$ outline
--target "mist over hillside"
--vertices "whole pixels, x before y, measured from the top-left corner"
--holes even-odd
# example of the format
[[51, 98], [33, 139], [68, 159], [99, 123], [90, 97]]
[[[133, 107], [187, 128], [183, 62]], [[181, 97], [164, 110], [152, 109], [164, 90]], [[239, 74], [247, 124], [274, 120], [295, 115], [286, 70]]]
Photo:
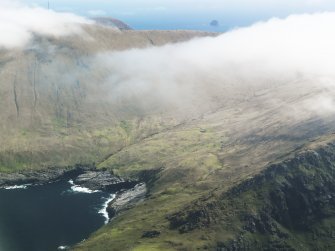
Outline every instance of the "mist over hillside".
[[[1, 91], [2, 95], [1, 106], [6, 108], [1, 111], [0, 117], [4, 122], [1, 129], [2, 147], [1, 166], [9, 171], [18, 168], [33, 168], [45, 166], [65, 165], [97, 161], [110, 151], [111, 143], [113, 149], [118, 149], [124, 145], [127, 137], [120, 126], [120, 121], [125, 120], [142, 119], [141, 115], [121, 101], [116, 108], [105, 94], [104, 81], [109, 77], [111, 70], [104, 67], [100, 67], [97, 59], [98, 55], [111, 51], [145, 47], [185, 41], [196, 36], [203, 36], [209, 34], [200, 32], [166, 31], [121, 31], [114, 27], [103, 26], [92, 21], [71, 14], [59, 13], [39, 8], [31, 8], [9, 4], [1, 7], [1, 11], [6, 14], [1, 16], [1, 28], [6, 36], [2, 36], [0, 40], [1, 49], [1, 73], [2, 80]], [[26, 17], [26, 21], [13, 19], [17, 10], [21, 17]], [[108, 131], [111, 127], [112, 136], [105, 137]], [[155, 125], [151, 125], [148, 131], [155, 130]], [[41, 22], [36, 18], [42, 16], [45, 22]], [[110, 143], [115, 136], [118, 142]], [[86, 154], [81, 147], [87, 149]], [[49, 157], [50, 151], [54, 153]], [[170, 124], [175, 122], [166, 122]]]
[[[79, 164], [88, 164], [111, 171], [117, 175], [147, 182], [149, 191], [144, 202], [126, 212], [78, 246], [78, 250], [104, 250], [109, 245], [115, 250], [126, 250], [129, 246], [152, 250], [190, 250], [223, 247], [238, 251], [227, 244], [246, 230], [244, 218], [240, 215], [224, 218], [235, 209], [242, 210], [241, 202], [250, 200], [248, 192], [243, 192], [243, 182], [252, 180], [248, 187], [260, 173], [266, 177], [269, 165], [282, 161], [291, 154], [325, 145], [325, 150], [315, 150], [323, 158], [331, 160], [333, 151], [324, 141], [333, 138], [335, 105], [334, 101], [335, 29], [335, 13], [322, 13], [291, 16], [285, 19], [274, 19], [222, 34], [191, 31], [145, 31], [123, 30], [68, 13], [59, 13], [37, 7], [28, 7], [8, 2], [0, 5], [0, 91], [0, 171], [6, 172], [59, 167], [70, 167]], [[254, 248], [264, 240], [256, 234], [277, 239], [294, 248], [299, 244], [298, 230], [271, 215], [271, 230], [250, 232], [251, 242], [257, 240]], [[267, 187], [258, 190], [258, 200], [251, 200], [248, 213], [254, 210], [253, 219], [256, 225], [265, 224], [260, 205], [266, 201], [259, 198], [268, 187], [287, 191], [280, 185], [295, 186], [288, 178], [274, 175], [275, 184], [264, 178]], [[287, 174], [310, 178], [310, 172], [298, 168], [293, 164], [309, 165], [324, 164], [325, 159], [312, 161], [301, 152], [302, 158], [289, 160], [296, 171], [287, 170]], [[162, 234], [156, 238], [143, 240], [143, 231], [154, 229]], [[236, 201], [224, 193], [242, 184]], [[328, 241], [327, 231], [310, 223], [315, 232]], [[330, 185], [333, 177], [328, 168], [324, 178]], [[235, 225], [234, 230], [227, 230], [226, 221]], [[309, 248], [313, 247], [304, 236], [302, 243]], [[323, 217], [333, 224], [333, 213]], [[333, 203], [329, 200], [323, 203], [333, 210]], [[286, 239], [279, 234], [284, 231]]]

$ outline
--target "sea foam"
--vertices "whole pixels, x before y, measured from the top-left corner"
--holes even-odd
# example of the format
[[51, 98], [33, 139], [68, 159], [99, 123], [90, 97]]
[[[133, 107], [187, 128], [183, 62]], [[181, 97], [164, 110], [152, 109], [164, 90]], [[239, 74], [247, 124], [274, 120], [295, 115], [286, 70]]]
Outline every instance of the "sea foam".
[[26, 189], [30, 186], [32, 185], [30, 184], [23, 184], [25, 185], [21, 185], [7, 186], [3, 188], [7, 190], [22, 189]]
[[92, 190], [88, 188], [79, 186], [80, 185], [75, 185], [73, 181], [74, 180], [69, 180], [69, 182], [72, 186], [71, 185], [71, 189], [73, 192], [82, 193], [92, 193], [101, 192], [98, 190]]
[[108, 205], [116, 196], [115, 194], [111, 194], [111, 196], [107, 198], [107, 199], [103, 205], [104, 206], [100, 209], [102, 210], [99, 210], [99, 213], [103, 215], [105, 219], [105, 223], [106, 225], [109, 221], [109, 216], [107, 210]]

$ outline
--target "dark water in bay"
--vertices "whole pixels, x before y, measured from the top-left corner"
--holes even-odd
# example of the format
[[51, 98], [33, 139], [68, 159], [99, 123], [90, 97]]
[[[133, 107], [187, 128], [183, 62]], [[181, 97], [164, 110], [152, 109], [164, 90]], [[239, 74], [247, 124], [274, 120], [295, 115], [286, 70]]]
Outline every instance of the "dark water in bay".
[[107, 200], [111, 198], [110, 194], [99, 192], [90, 193], [78, 192], [72, 191], [70, 182], [63, 181], [41, 186], [31, 186], [24, 189], [14, 189], [10, 190], [0, 189], [0, 251], [47, 251], [56, 250], [60, 246], [67, 246], [75, 244], [86, 238], [105, 223], [106, 219], [103, 213], [103, 207]]

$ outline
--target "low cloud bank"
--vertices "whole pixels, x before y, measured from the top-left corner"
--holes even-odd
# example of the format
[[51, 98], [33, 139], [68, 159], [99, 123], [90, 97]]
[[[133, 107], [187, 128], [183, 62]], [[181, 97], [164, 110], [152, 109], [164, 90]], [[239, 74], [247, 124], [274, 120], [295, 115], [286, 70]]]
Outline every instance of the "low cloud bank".
[[90, 21], [82, 17], [69, 13], [60, 13], [38, 7], [29, 7], [16, 2], [10, 2], [2, 1], [0, 4], [0, 48], [10, 49], [25, 46], [32, 38], [34, 34], [42, 35], [63, 36], [82, 32], [80, 25], [90, 23]]
[[[236, 107], [247, 100], [261, 103], [256, 107], [265, 108], [276, 103], [286, 105], [296, 115], [304, 111], [321, 114], [335, 112], [335, 69], [335, 12], [291, 16], [285, 19], [273, 19], [244, 28], [234, 30], [216, 37], [198, 38], [188, 42], [144, 49], [133, 49], [121, 52], [111, 52], [90, 56], [83, 59], [90, 67], [79, 73], [88, 75], [87, 79], [98, 82], [90, 87], [90, 101], [105, 99], [113, 105], [136, 112], [156, 110], [160, 112], [173, 109], [185, 111], [205, 112], [225, 106]], [[91, 23], [87, 19], [68, 13], [59, 13], [36, 7], [28, 7], [7, 2], [0, 4], [0, 48], [15, 48], [27, 45], [35, 34], [57, 36], [63, 36], [82, 32], [81, 25]], [[77, 75], [69, 70], [65, 80], [77, 78]], [[94, 77], [101, 73], [99, 80]], [[299, 104], [291, 100], [300, 100]]]
[[158, 103], [192, 106], [218, 102], [224, 103], [236, 96], [250, 97], [263, 90], [277, 88], [270, 96], [279, 99], [284, 100], [299, 93], [311, 91], [318, 95], [315, 101], [304, 102], [308, 109], [317, 110], [317, 106], [321, 109], [333, 110], [333, 98], [330, 94], [335, 86], [335, 13], [318, 13], [316, 14], [296, 15], [283, 19], [274, 19], [245, 28], [237, 29], [214, 38], [200, 38], [184, 43], [144, 49], [135, 49], [124, 52], [115, 52], [97, 56], [101, 67], [107, 67], [111, 74], [106, 84], [110, 90], [110, 96], [114, 101], [123, 97], [127, 100], [141, 99], [144, 104], [148, 106]]

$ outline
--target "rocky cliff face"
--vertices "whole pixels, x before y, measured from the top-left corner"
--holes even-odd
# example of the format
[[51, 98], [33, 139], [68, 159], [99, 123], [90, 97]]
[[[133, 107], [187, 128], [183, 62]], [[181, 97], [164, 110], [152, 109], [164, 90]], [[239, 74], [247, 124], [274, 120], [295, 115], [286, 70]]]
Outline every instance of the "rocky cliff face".
[[[29, 185], [46, 185], [44, 184], [60, 181], [69, 181], [70, 179], [73, 184], [82, 186], [91, 190], [98, 190], [111, 193], [122, 191], [123, 192], [133, 191], [134, 187], [140, 182], [133, 180], [127, 180], [114, 175], [110, 172], [105, 170], [99, 170], [94, 166], [77, 165], [74, 167], [63, 168], [61, 167], [57, 167], [39, 170], [31, 170], [9, 173], [0, 173], [0, 189], [12, 186]], [[143, 184], [139, 187], [145, 189], [145, 185]], [[133, 197], [133, 199], [137, 198], [137, 192]], [[135, 189], [136, 192], [139, 189]]]
[[113, 193], [125, 189], [131, 189], [139, 182], [130, 180], [126, 180], [120, 177], [115, 176], [111, 172], [102, 170], [92, 170], [90, 171], [86, 171], [79, 175], [74, 179], [74, 184], [82, 186], [88, 188], [92, 190], [100, 190]]
[[113, 200], [109, 204], [107, 208], [107, 211], [110, 219], [111, 219], [116, 216], [123, 211], [135, 206], [138, 202], [143, 201], [145, 196], [147, 192], [146, 185], [145, 183], [139, 183], [131, 189], [120, 191]]
[[288, 159], [279, 163], [268, 166], [263, 172], [222, 194], [199, 200], [191, 207], [174, 215], [168, 216], [171, 228], [178, 229], [180, 233], [187, 233], [201, 229], [221, 229], [213, 241], [216, 241], [216, 247], [212, 244], [215, 250], [333, 250], [335, 246], [335, 189], [334, 185], [335, 179], [335, 142], [330, 142], [314, 149], [300, 152]]

